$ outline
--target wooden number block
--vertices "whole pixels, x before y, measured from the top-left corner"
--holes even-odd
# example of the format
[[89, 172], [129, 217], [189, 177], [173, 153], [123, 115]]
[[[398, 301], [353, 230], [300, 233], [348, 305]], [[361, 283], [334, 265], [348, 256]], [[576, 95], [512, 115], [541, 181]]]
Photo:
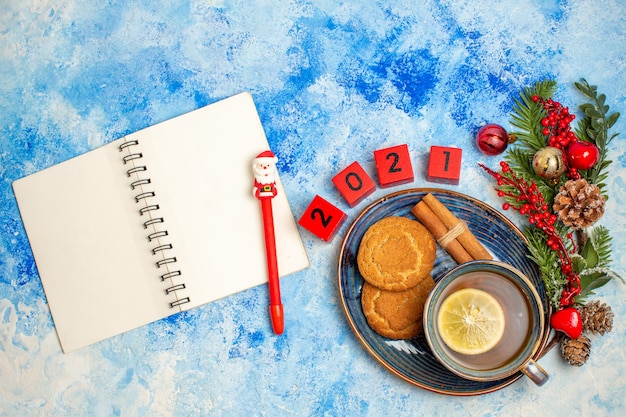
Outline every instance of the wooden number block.
[[427, 176], [427, 181], [456, 185], [459, 183], [462, 157], [462, 149], [456, 148], [436, 146], [431, 146]]
[[364, 170], [359, 163], [355, 161], [346, 168], [333, 177], [332, 181], [350, 206], [353, 207], [375, 191], [376, 187], [375, 183], [371, 178]]
[[298, 223], [303, 227], [318, 237], [325, 241], [329, 241], [347, 217], [345, 213], [335, 206], [318, 195], [316, 195], [300, 219]]
[[379, 183], [382, 188], [398, 185], [414, 181], [414, 176], [413, 169], [407, 143], [406, 144], [396, 146], [374, 151], [374, 156], [378, 175]]

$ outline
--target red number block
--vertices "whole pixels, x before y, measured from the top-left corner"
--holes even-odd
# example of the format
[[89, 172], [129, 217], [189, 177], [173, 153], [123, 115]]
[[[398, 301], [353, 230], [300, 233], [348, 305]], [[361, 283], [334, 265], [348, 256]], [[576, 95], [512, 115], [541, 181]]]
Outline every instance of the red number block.
[[462, 149], [449, 147], [431, 146], [427, 176], [427, 181], [456, 185], [459, 183], [462, 157]]
[[374, 157], [378, 174], [379, 182], [382, 188], [398, 185], [414, 181], [414, 174], [407, 143], [406, 144], [396, 146], [374, 151]]
[[325, 241], [329, 241], [345, 220], [347, 216], [344, 212], [318, 195], [316, 195], [298, 222], [303, 227], [318, 237]]
[[375, 191], [376, 187], [375, 183], [371, 178], [364, 170], [359, 163], [355, 161], [346, 168], [333, 177], [332, 181], [350, 206], [353, 207]]

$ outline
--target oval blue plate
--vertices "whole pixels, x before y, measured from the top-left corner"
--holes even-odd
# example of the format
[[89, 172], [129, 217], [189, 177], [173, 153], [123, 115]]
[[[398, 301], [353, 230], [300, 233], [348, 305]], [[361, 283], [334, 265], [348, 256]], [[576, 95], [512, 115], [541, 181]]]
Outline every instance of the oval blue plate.
[[[368, 352], [381, 364], [395, 375], [416, 386], [438, 393], [461, 396], [489, 393], [509, 385], [522, 376], [521, 371], [503, 380], [486, 382], [472, 381], [457, 376], [440, 364], [432, 354], [423, 335], [410, 340], [392, 340], [380, 336], [369, 327], [363, 313], [360, 298], [363, 279], [358, 270], [356, 258], [362, 237], [371, 225], [384, 217], [393, 216], [404, 216], [415, 219], [410, 209], [425, 195], [431, 193], [461, 220], [465, 221], [472, 232], [492, 254], [495, 259], [508, 263], [520, 270], [532, 281], [542, 299], [546, 300], [545, 288], [537, 265], [529, 259], [525, 237], [513, 223], [493, 208], [471, 197], [451, 191], [439, 189], [410, 189], [390, 194], [372, 203], [359, 214], [347, 231], [341, 246], [338, 270], [338, 285], [343, 308], [349, 323], [358, 338]], [[438, 247], [432, 275], [436, 282], [445, 273], [457, 265], [447, 252]], [[547, 325], [535, 360], [544, 354], [548, 343], [550, 329]], [[549, 302], [545, 301], [545, 320], [549, 323], [550, 309]]]

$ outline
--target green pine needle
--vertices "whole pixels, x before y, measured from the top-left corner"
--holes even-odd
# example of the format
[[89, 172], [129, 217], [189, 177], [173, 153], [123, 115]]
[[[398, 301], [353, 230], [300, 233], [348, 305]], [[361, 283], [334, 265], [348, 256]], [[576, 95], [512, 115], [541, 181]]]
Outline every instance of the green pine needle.
[[552, 80], [546, 80], [537, 83], [532, 87], [526, 87], [520, 93], [520, 98], [514, 100], [513, 110], [510, 116], [511, 120], [510, 122], [517, 130], [512, 132], [520, 141], [519, 146], [527, 151], [534, 153], [545, 146], [545, 139], [541, 132], [542, 128], [540, 123], [546, 112], [541, 104], [532, 100], [533, 96], [538, 96], [547, 99], [553, 96], [556, 90], [556, 82]]
[[567, 283], [567, 278], [562, 274], [557, 253], [549, 248], [546, 243], [546, 238], [544, 233], [536, 227], [527, 227], [522, 230], [528, 240], [529, 258], [538, 265], [543, 280], [547, 298], [554, 307], [558, 308], [560, 304], [562, 290]]

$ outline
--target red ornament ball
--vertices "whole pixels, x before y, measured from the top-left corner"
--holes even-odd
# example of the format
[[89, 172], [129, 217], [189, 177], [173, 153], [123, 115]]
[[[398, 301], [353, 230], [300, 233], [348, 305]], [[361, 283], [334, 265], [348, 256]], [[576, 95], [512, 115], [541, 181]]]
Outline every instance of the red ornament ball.
[[476, 143], [478, 147], [483, 154], [491, 156], [500, 154], [506, 150], [509, 142], [509, 137], [506, 131], [502, 126], [495, 124], [488, 124], [482, 127], [481, 127], [476, 136]]
[[593, 167], [599, 159], [599, 150], [594, 144], [583, 141], [577, 141], [567, 146], [565, 152], [569, 166], [581, 170], [587, 170]]

